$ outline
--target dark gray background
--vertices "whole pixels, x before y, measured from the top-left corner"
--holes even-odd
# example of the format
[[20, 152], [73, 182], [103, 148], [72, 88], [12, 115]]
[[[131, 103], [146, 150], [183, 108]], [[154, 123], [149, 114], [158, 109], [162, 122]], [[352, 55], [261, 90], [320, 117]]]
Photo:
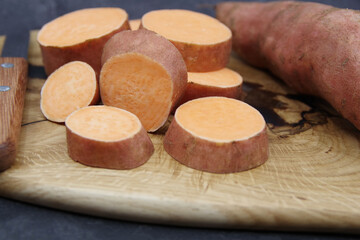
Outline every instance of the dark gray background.
[[[256, 239], [267, 240], [290, 239], [310, 239], [315, 240], [330, 239], [334, 240], [343, 239], [360, 239], [360, 236], [337, 234], [264, 231], [234, 230], [177, 227], [171, 226], [141, 223], [107, 219], [56, 210], [7, 199], [0, 197], [0, 239], [129, 239], [204, 239], [208, 240], [215, 239]], [[156, 9], [169, 8], [178, 8], [194, 10], [214, 16], [213, 7], [219, 1], [213, 0], [181, 0], [175, 1], [157, 0], [151, 1], [139, 0], [32, 0], [0, 0], [0, 34], [9, 34], [16, 30], [23, 30], [38, 29], [47, 22], [63, 14], [77, 9], [89, 7], [112, 6], [124, 8], [132, 19], [139, 18], [148, 11]], [[317, 0], [316, 2], [324, 3], [339, 7], [360, 9], [360, 0]]]

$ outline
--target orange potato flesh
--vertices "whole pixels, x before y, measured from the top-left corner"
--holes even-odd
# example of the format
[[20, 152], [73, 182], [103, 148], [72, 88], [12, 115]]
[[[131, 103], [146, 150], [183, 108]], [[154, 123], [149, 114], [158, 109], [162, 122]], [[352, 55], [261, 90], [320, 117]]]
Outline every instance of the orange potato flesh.
[[77, 109], [96, 103], [99, 98], [99, 92], [95, 73], [91, 66], [86, 63], [78, 61], [74, 61], [64, 65], [50, 75], [43, 86], [41, 92], [40, 108], [45, 117], [50, 120], [56, 122], [64, 122], [67, 116]]
[[130, 28], [132, 30], [138, 30], [140, 26], [141, 22], [141, 20], [139, 19], [132, 19], [134, 20], [129, 20]]
[[268, 140], [265, 121], [259, 112], [247, 104], [238, 100], [222, 97], [206, 97], [187, 102], [179, 107], [176, 111], [174, 118], [169, 127], [164, 138], [164, 148], [168, 154], [184, 165], [198, 170], [216, 173], [232, 173], [247, 170], [258, 166], [264, 163], [268, 158], [269, 153], [268, 146]]
[[213, 141], [226, 142], [240, 140], [249, 138], [263, 130], [265, 124], [265, 120], [259, 112], [245, 103], [237, 100], [220, 97], [210, 97], [208, 98], [201, 98], [184, 104], [177, 109], [175, 116], [179, 124], [185, 129], [193, 134], [202, 138], [209, 139]]
[[219, 70], [210, 72], [200, 73], [192, 72], [188, 72], [188, 82], [191, 82], [203, 85], [218, 87], [225, 88], [237, 86], [241, 85], [243, 81], [242, 77], [236, 72], [228, 68], [224, 68]]
[[100, 93], [104, 104], [124, 108], [132, 112], [138, 116], [147, 131], [153, 132], [160, 128], [166, 121], [169, 115], [180, 99], [185, 90], [187, 82], [187, 71], [185, 63], [181, 55], [174, 45], [168, 40], [160, 35], [146, 29], [133, 30], [123, 31], [113, 36], [107, 43], [104, 48], [102, 58], [102, 67], [100, 77]]
[[232, 34], [228, 27], [221, 23], [216, 19], [201, 13], [185, 10], [169, 10], [157, 10], [146, 13], [141, 20], [141, 27], [156, 32], [171, 41], [181, 53], [187, 66], [188, 72], [205, 72], [218, 70], [225, 67], [227, 65], [231, 50], [231, 46]]
[[100, 85], [102, 101], [106, 105], [114, 106], [128, 110], [138, 116], [147, 131], [151, 131], [162, 125], [166, 119], [171, 107], [172, 85], [172, 81], [169, 75], [163, 66], [146, 56], [136, 53], [127, 53], [121, 55], [115, 56], [109, 59], [104, 65], [101, 72], [101, 78]]
[[154, 147], [146, 131], [137, 117], [133, 114], [125, 110], [113, 107], [105, 106], [91, 106], [77, 110], [68, 117], [65, 122], [66, 128], [67, 143], [69, 156], [74, 160], [88, 166], [98, 167], [112, 169], [131, 169], [139, 166], [143, 164], [150, 158], [154, 151]]
[[41, 45], [46, 46], [58, 46], [60, 47], [69, 46], [81, 43], [94, 38], [98, 38], [107, 34], [122, 26], [127, 19], [128, 15], [123, 9], [117, 8], [90, 8], [76, 11], [69, 13], [57, 18], [43, 26], [38, 35], [38, 40]]
[[118, 141], [132, 136], [140, 130], [141, 126], [140, 122], [136, 116], [126, 111], [113, 107], [96, 107], [90, 108], [83, 108], [70, 116], [67, 120], [66, 126], [77, 134], [87, 138], [104, 141]]
[[142, 18], [142, 23], [144, 27], [158, 33], [166, 38], [170, 40], [195, 44], [203, 44], [208, 45], [225, 41], [231, 38], [231, 31], [224, 25], [214, 18], [211, 17], [204, 14], [186, 10], [157, 10], [146, 13]]
[[92, 66], [98, 77], [101, 67], [101, 57], [104, 45], [113, 35], [121, 31], [129, 29], [128, 15], [123, 9], [117, 8], [91, 8], [76, 11], [66, 14], [44, 25], [38, 33], [37, 40], [40, 46], [45, 70], [46, 74], [49, 75], [58, 68], [67, 63], [73, 61], [82, 61], [87, 63]]
[[236, 99], [240, 97], [242, 90], [242, 86], [243, 80], [241, 76], [236, 72], [228, 68], [224, 68], [216, 71], [198, 73], [192, 72], [188, 72], [188, 83], [184, 94], [179, 104], [180, 105], [190, 100], [196, 99], [202, 97], [217, 96], [221, 96]]

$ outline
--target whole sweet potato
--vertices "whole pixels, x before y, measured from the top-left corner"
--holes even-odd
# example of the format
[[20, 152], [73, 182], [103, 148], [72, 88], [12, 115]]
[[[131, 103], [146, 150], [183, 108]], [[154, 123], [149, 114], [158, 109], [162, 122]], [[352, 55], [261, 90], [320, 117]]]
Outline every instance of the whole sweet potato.
[[328, 101], [343, 117], [347, 119], [360, 129], [360, 12], [352, 10], [335, 8], [325, 4], [285, 1], [278, 2], [258, 3], [226, 2], [218, 4], [216, 10], [217, 18], [229, 27], [233, 33], [233, 50], [249, 63], [255, 66], [268, 69], [295, 90], [301, 93], [319, 96]]

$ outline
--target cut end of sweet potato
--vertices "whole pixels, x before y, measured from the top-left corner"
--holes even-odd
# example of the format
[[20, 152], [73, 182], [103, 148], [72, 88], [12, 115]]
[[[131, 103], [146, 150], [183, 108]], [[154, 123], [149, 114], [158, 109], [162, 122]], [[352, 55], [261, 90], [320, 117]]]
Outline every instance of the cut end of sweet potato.
[[144, 55], [136, 53], [127, 53], [121, 55], [115, 56], [109, 59], [104, 65], [101, 72], [101, 95], [103, 103], [106, 105], [114, 106], [128, 110], [138, 116], [145, 128], [149, 131], [157, 130], [166, 120], [172, 105], [171, 99], [173, 88], [172, 81], [168, 73], [163, 66]]
[[122, 8], [90, 8], [76, 11], [66, 14], [44, 25], [38, 33], [37, 39], [41, 49], [42, 57], [46, 74], [49, 75], [64, 64], [73, 61], [82, 61], [87, 63], [92, 66], [98, 77], [101, 69], [101, 57], [104, 45], [113, 35], [121, 31], [129, 29], [128, 15]]
[[238, 73], [228, 68], [224, 68], [219, 70], [210, 72], [197, 73], [193, 72], [188, 72], [188, 83], [185, 92], [182, 97], [178, 105], [180, 105], [188, 101], [199, 98], [203, 97], [216, 96], [220, 96], [237, 99], [241, 96], [243, 79]]
[[236, 72], [228, 68], [224, 68], [216, 71], [197, 73], [199, 72], [188, 72], [188, 82], [190, 83], [194, 83], [206, 86], [218, 87], [219, 88], [224, 88], [239, 87], [243, 82], [243, 80], [241, 76]]
[[135, 133], [139, 132], [142, 126], [140, 122], [137, 117], [133, 114], [127, 111], [113, 107], [101, 106], [93, 106], [80, 109], [69, 116], [66, 121], [66, 126], [72, 131], [77, 134], [84, 137], [95, 140], [102, 141], [119, 141], [128, 138], [132, 137]]
[[166, 9], [164, 10], [157, 10], [146, 13], [142, 18], [142, 23], [143, 27], [158, 33], [171, 41], [175, 41], [193, 44], [205, 44], [210, 45], [229, 40], [231, 37], [231, 31], [216, 19], [204, 14], [186, 10], [175, 9], [175, 10]]
[[51, 74], [46, 81], [42, 88], [41, 93], [40, 107], [42, 112], [47, 119], [56, 122], [64, 122], [67, 116], [77, 109], [96, 103], [99, 99], [99, 91], [95, 73], [91, 66], [86, 63], [78, 61], [74, 61], [64, 65]]
[[177, 110], [166, 134], [164, 140], [164, 148], [169, 154], [181, 163], [187, 166], [203, 171], [218, 173], [226, 173], [237, 172], [247, 170], [263, 164], [268, 158], [268, 140], [266, 130], [266, 124], [264, 119], [258, 111], [246, 103], [234, 99], [222, 97], [206, 97], [190, 101], [180, 106]]
[[85, 42], [91, 39], [100, 38], [121, 27], [128, 18], [127, 12], [120, 8], [90, 8], [76, 11], [69, 13], [57, 18], [43, 26], [38, 35], [38, 42], [43, 46], [50, 46], [59, 47], [70, 46]]
[[222, 142], [229, 142], [247, 139], [260, 133], [265, 128], [265, 121], [262, 115], [255, 109], [244, 102], [233, 99], [221, 97], [209, 97], [194, 100], [184, 104], [178, 108], [175, 114], [177, 121], [184, 129], [201, 138], [208, 140]]
[[86, 165], [90, 166], [114, 169], [130, 169], [141, 165], [150, 158], [154, 150], [153, 145], [147, 133], [141, 124], [140, 120], [133, 114], [125, 110], [114, 107], [106, 106], [90, 106], [78, 110], [69, 115], [65, 122], [67, 130], [67, 140], [69, 156], [74, 160]]
[[130, 28], [132, 30], [138, 30], [140, 26], [141, 22], [141, 19], [131, 19], [133, 20], [129, 20]]
[[157, 10], [146, 13], [141, 20], [141, 27], [155, 32], [163, 36], [172, 42], [180, 52], [185, 61], [188, 72], [205, 72], [218, 70], [225, 67], [227, 65], [231, 50], [231, 46], [232, 34], [229, 28], [216, 19], [204, 14], [186, 10], [173, 9], [173, 10], [166, 9], [164, 10]]
[[153, 132], [160, 128], [166, 121], [171, 111], [180, 98], [186, 88], [187, 80], [187, 69], [180, 53], [172, 43], [160, 35], [146, 29], [141, 29], [133, 31], [123, 31], [113, 36], [107, 43], [104, 48], [102, 59], [103, 64], [100, 76], [100, 91], [102, 100], [104, 104], [125, 109], [137, 115], [147, 131]]

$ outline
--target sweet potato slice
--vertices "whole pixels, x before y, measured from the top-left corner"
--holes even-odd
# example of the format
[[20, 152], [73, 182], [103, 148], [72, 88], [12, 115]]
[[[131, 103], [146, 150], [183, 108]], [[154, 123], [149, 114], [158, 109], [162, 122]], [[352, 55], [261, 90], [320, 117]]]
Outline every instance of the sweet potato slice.
[[241, 87], [242, 87], [243, 80], [240, 74], [228, 68], [224, 68], [216, 71], [199, 73], [193, 72], [188, 72], [188, 82], [187, 87], [183, 96], [180, 102], [180, 104], [187, 102], [187, 101], [202, 97], [215, 96], [220, 96], [232, 98], [239, 98], [242, 91]]
[[130, 28], [132, 30], [138, 30], [140, 26], [141, 22], [141, 19], [131, 19], [133, 20], [129, 20]]
[[63, 15], [44, 25], [39, 32], [37, 40], [41, 48], [45, 70], [48, 75], [61, 66], [68, 62], [77, 60], [86, 62], [92, 66], [97, 74], [100, 72], [101, 64], [101, 56], [104, 45], [111, 36], [120, 31], [125, 30], [130, 28], [128, 21], [128, 14], [122, 8], [90, 8], [76, 11]]
[[101, 98], [104, 104], [125, 109], [137, 115], [147, 131], [152, 132], [160, 128], [166, 121], [172, 109], [178, 101], [185, 90], [187, 82], [187, 75], [186, 66], [178, 50], [165, 38], [151, 31], [144, 29], [133, 31], [123, 31], [113, 36], [105, 46], [102, 59], [103, 65], [100, 76], [100, 90]]
[[226, 173], [237, 172], [247, 170], [263, 164], [268, 158], [268, 140], [265, 121], [261, 114], [255, 109], [249, 105], [241, 101], [229, 98], [221, 97], [206, 97], [190, 101], [180, 106], [176, 111], [174, 117], [164, 138], [164, 148], [171, 156], [181, 163], [189, 167], [203, 171], [218, 173]]
[[142, 18], [141, 27], [154, 31], [168, 39], [179, 49], [186, 63], [189, 72], [205, 72], [218, 70], [225, 67], [227, 65], [231, 50], [231, 46], [232, 34], [228, 27], [227, 27], [214, 18], [204, 14], [186, 10], [166, 10], [157, 10], [146, 13]]
[[46, 81], [41, 90], [41, 94], [40, 107], [42, 112], [47, 119], [56, 122], [64, 122], [67, 116], [77, 109], [93, 104], [97, 103], [99, 99], [99, 91], [95, 73], [91, 66], [86, 63], [79, 61], [74, 61], [64, 65], [51, 74]]
[[139, 166], [143, 164], [150, 158], [154, 151], [154, 147], [146, 131], [137, 117], [133, 114], [125, 110], [108, 106], [90, 106], [78, 110], [72, 113], [66, 120], [66, 131], [68, 151], [70, 157], [74, 160], [88, 166], [98, 167], [112, 169], [131, 169]]

